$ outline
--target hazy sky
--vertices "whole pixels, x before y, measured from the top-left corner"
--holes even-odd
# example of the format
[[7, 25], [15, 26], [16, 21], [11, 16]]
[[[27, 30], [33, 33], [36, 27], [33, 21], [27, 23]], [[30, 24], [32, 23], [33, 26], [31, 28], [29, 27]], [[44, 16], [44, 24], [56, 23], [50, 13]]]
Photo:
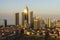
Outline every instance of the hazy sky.
[[28, 6], [29, 10], [30, 11], [34, 11], [34, 16], [39, 16], [37, 15], [42, 16], [42, 18], [50, 17], [53, 18], [60, 18], [60, 0], [0, 0], [0, 20], [5, 19], [9, 20], [8, 21], [8, 24], [14, 24], [15, 19], [14, 21], [15, 13], [18, 12], [20, 13], [20, 23], [21, 21], [21, 13], [24, 9], [25, 6]]

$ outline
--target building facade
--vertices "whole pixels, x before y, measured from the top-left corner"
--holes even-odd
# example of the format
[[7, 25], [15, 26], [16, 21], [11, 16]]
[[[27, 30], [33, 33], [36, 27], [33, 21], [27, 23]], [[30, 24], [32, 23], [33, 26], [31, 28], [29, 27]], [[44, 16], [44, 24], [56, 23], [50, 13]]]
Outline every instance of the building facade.
[[15, 25], [19, 25], [19, 13], [16, 13], [15, 16]]

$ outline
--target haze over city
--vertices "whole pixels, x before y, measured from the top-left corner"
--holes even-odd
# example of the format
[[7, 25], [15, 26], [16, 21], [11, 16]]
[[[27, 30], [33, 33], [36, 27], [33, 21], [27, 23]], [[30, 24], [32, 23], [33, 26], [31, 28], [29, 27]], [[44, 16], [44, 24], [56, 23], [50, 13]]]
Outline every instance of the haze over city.
[[34, 13], [33, 12], [34, 16], [42, 16], [42, 18], [50, 17], [51, 18], [56, 18], [60, 19], [60, 0], [0, 0], [0, 20], [5, 19], [7, 19], [9, 25], [10, 24], [14, 24], [15, 21], [14, 16], [15, 18], [15, 13], [19, 12], [20, 14], [20, 24], [21, 22], [21, 11], [22, 13], [24, 9], [27, 5], [29, 9], [29, 13], [31, 11], [35, 12]]
[[60, 40], [60, 0], [0, 0], [0, 40]]

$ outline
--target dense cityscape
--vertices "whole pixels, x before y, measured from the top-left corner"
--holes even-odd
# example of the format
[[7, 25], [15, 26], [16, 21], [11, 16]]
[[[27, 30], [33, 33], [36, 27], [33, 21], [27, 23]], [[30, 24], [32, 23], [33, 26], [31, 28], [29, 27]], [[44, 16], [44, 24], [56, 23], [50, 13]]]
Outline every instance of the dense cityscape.
[[4, 19], [4, 25], [0, 25], [0, 40], [60, 40], [60, 20], [58, 19], [53, 18], [55, 19], [53, 20], [51, 20], [51, 18], [42, 19], [42, 17], [41, 16], [37, 16], [33, 17], [33, 13], [35, 13], [33, 11], [29, 12], [29, 10], [27, 6], [26, 6], [24, 10], [21, 14], [22, 14], [22, 24], [20, 26], [19, 21], [20, 21], [19, 18], [19, 14], [21, 13], [15, 13], [15, 25], [7, 25], [7, 19]]

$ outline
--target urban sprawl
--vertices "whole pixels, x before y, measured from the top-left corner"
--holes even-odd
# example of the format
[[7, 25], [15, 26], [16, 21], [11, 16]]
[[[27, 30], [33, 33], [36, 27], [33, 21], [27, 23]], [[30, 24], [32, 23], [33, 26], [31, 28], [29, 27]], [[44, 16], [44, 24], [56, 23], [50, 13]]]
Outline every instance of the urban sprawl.
[[26, 6], [24, 10], [21, 14], [22, 14], [22, 24], [20, 26], [19, 21], [19, 13], [15, 13], [15, 25], [7, 25], [7, 19], [4, 20], [4, 25], [0, 25], [0, 40], [60, 40], [60, 20], [56, 19], [52, 20], [50, 18], [42, 19], [41, 16], [37, 16], [33, 17], [33, 11], [29, 12], [29, 10], [27, 6]]

